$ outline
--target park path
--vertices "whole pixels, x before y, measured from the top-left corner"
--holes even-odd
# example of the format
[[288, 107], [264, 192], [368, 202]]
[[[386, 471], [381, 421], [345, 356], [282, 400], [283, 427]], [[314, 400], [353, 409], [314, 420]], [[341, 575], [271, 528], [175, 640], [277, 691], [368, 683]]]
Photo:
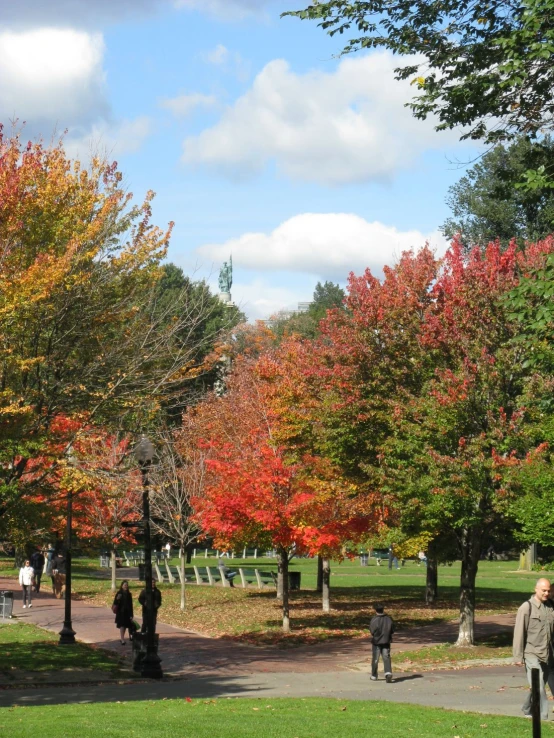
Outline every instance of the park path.
[[[337, 641], [286, 649], [267, 646], [253, 646], [224, 639], [206, 637], [197, 633], [164, 624], [162, 607], [157, 629], [160, 634], [160, 655], [165, 674], [173, 676], [224, 677], [262, 673], [284, 673], [311, 674], [323, 672], [342, 672], [363, 669], [370, 658], [371, 646], [369, 639]], [[78, 639], [125, 655], [127, 662], [131, 664], [131, 645], [121, 646], [113, 615], [109, 608], [92, 605], [80, 600], [72, 600], [73, 625]], [[30, 622], [54, 632], [61, 630], [64, 616], [64, 602], [54, 598], [47, 587], [39, 595], [34, 597], [32, 609], [22, 610], [21, 592], [14, 579], [0, 578], [0, 589], [12, 589], [15, 593], [14, 614], [23, 622]], [[397, 652], [454, 641], [457, 634], [457, 622], [434, 624], [397, 632], [393, 651]], [[477, 638], [513, 629], [514, 620], [512, 615], [479, 616], [476, 626]]]

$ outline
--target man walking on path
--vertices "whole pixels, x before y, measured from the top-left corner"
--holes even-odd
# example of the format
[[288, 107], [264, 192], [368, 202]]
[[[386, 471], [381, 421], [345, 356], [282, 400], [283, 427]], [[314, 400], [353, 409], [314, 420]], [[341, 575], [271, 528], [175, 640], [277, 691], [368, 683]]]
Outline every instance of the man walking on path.
[[34, 571], [35, 577], [35, 592], [39, 593], [40, 590], [41, 580], [45, 562], [45, 558], [43, 554], [39, 548], [32, 555], [30, 561], [32, 567]]
[[23, 593], [23, 609], [26, 609], [27, 605], [30, 609], [32, 607], [31, 592], [34, 576], [34, 570], [30, 565], [30, 561], [26, 559], [24, 566], [20, 568], [19, 577], [19, 583], [22, 587]]
[[371, 681], [377, 680], [379, 658], [382, 657], [385, 671], [385, 679], [387, 683], [392, 682], [392, 672], [390, 652], [390, 646], [395, 628], [394, 622], [390, 616], [384, 613], [384, 606], [376, 603], [375, 607], [376, 615], [370, 620], [370, 629], [372, 636], [372, 668]]
[[[545, 690], [545, 683], [549, 683], [551, 690], [554, 683], [554, 663], [552, 653], [552, 630], [554, 626], [554, 609], [549, 599], [550, 593], [550, 583], [547, 579], [541, 578], [536, 583], [534, 595], [518, 609], [514, 631], [513, 650], [514, 663], [519, 666], [524, 663], [529, 684], [531, 687], [531, 671], [534, 667], [539, 669], [540, 677], [540, 702], [541, 718], [546, 721], [549, 716], [548, 702]], [[529, 692], [521, 709], [527, 718], [531, 716], [531, 692]]]

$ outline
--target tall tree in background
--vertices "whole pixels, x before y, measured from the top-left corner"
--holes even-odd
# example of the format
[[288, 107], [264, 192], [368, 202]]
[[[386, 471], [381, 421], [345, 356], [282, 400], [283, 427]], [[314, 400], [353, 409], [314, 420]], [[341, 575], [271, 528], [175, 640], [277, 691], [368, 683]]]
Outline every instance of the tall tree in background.
[[507, 247], [511, 239], [515, 238], [521, 247], [527, 241], [536, 241], [544, 238], [554, 230], [554, 190], [548, 186], [531, 189], [518, 186], [526, 172], [543, 168], [554, 171], [554, 142], [548, 134], [540, 141], [531, 141], [526, 137], [521, 137], [509, 146], [498, 145], [482, 157], [456, 184], [449, 188], [448, 204], [452, 212], [452, 217], [446, 220], [442, 228], [444, 235], [451, 240], [458, 234], [467, 254], [474, 245], [484, 247], [490, 242], [499, 238], [503, 247]]
[[[50, 441], [51, 428], [57, 417], [74, 418], [78, 427], [91, 425], [134, 429], [183, 390], [183, 382], [198, 376], [199, 344], [206, 340], [203, 327], [215, 307], [205, 291], [180, 290], [171, 306], [161, 306], [158, 299], [162, 260], [165, 256], [171, 229], [163, 231], [150, 223], [152, 192], [141, 205], [132, 205], [132, 195], [124, 190], [116, 166], [94, 158], [87, 170], [66, 157], [61, 143], [47, 148], [42, 143], [22, 145], [19, 139], [0, 137], [0, 460], [0, 516], [10, 514], [10, 508], [31, 492], [30, 487], [43, 491], [43, 476], [51, 473], [52, 449], [60, 449], [59, 461], [75, 438], [69, 432]], [[36, 462], [47, 458], [42, 477]]]
[[314, 338], [319, 332], [319, 324], [326, 315], [328, 310], [339, 309], [344, 306], [345, 292], [339, 285], [329, 281], [324, 283], [318, 282], [314, 290], [312, 301], [307, 311], [293, 314], [290, 318], [272, 320], [272, 329], [278, 339], [295, 334], [308, 338]]
[[412, 79], [420, 94], [408, 103], [416, 117], [423, 119], [430, 115], [438, 116], [437, 130], [464, 127], [460, 137], [495, 143], [521, 134], [537, 137], [554, 128], [554, 0], [498, 0], [494, 2], [449, 0], [439, 3], [422, 0], [318, 0], [305, 9], [284, 14], [317, 21], [331, 35], [349, 33], [351, 37], [344, 49], [344, 53], [365, 49], [385, 48], [405, 59], [405, 64], [396, 70], [398, 79]]
[[193, 281], [172, 263], [161, 266], [161, 277], [157, 286], [156, 311], [167, 324], [182, 320], [181, 312], [184, 294], [194, 304], [202, 304], [205, 308], [190, 333], [190, 325], [182, 325], [184, 340], [195, 347], [194, 364], [201, 369], [195, 378], [185, 377], [183, 381], [181, 391], [176, 391], [169, 399], [165, 407], [168, 422], [173, 425], [179, 425], [183, 411], [188, 404], [193, 404], [207, 391], [212, 389], [218, 377], [218, 366], [216, 361], [207, 360], [226, 333], [247, 319], [237, 307], [224, 305], [217, 295], [212, 295], [207, 284], [203, 281]]

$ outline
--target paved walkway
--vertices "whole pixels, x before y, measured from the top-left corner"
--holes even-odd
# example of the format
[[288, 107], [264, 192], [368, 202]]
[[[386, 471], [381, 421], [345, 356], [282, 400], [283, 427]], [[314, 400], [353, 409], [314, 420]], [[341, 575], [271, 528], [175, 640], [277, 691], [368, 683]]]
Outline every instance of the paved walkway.
[[[289, 649], [243, 645], [222, 639], [204, 637], [196, 633], [159, 623], [160, 651], [164, 673], [175, 678], [161, 683], [142, 682], [50, 689], [40, 687], [32, 690], [0, 690], [0, 707], [15, 704], [48, 704], [70, 702], [93, 702], [159, 698], [257, 696], [263, 698], [286, 696], [328, 696], [352, 699], [381, 699], [517, 716], [526, 689], [523, 671], [510, 666], [399, 675], [394, 684], [370, 683], [367, 673], [370, 645], [368, 640], [335, 642]], [[78, 639], [125, 654], [130, 665], [130, 645], [121, 646], [111, 610], [81, 601], [72, 601], [73, 623]], [[63, 601], [55, 600], [47, 588], [34, 599], [32, 609], [22, 610], [20, 590], [16, 589], [15, 615], [23, 622], [31, 622], [55, 632], [60, 631], [63, 620]], [[456, 640], [457, 623], [446, 623], [402, 631], [395, 638], [394, 652]], [[477, 635], [481, 636], [513, 628], [513, 616], [490, 616], [480, 618], [476, 626]], [[14, 580], [0, 579], [0, 589], [14, 589]]]
[[[197, 675], [208, 676], [224, 676], [280, 672], [311, 673], [323, 671], [344, 671], [364, 668], [371, 656], [371, 646], [369, 639], [331, 642], [288, 649], [281, 649], [269, 646], [252, 646], [221, 639], [207, 637], [159, 622], [157, 628], [160, 635], [160, 655], [165, 673], [174, 676]], [[91, 605], [75, 599], [72, 603], [73, 625], [79, 640], [125, 654], [130, 665], [130, 644], [121, 646], [111, 609]], [[21, 606], [21, 592], [16, 588], [14, 612], [22, 622], [28, 621], [57, 633], [63, 624], [63, 601], [54, 598], [47, 587], [34, 600], [32, 609], [23, 610]], [[394, 653], [456, 640], [457, 631], [456, 622], [430, 625], [398, 632], [395, 636]], [[509, 615], [480, 617], [476, 626], [477, 637], [481, 637], [513, 628], [514, 618]], [[14, 580], [0, 579], [0, 589], [14, 589]], [[163, 607], [159, 614], [163, 619]]]
[[387, 685], [384, 681], [370, 682], [367, 675], [359, 672], [275, 673], [259, 673], [246, 676], [216, 676], [200, 678], [190, 677], [173, 681], [65, 687], [61, 689], [0, 690], [0, 706], [114, 702], [119, 701], [196, 698], [255, 697], [262, 699], [281, 697], [327, 697], [358, 700], [383, 700], [501, 715], [521, 716], [520, 707], [524, 699], [526, 688], [523, 672], [512, 667], [492, 668], [404, 675], [397, 675], [395, 683]]

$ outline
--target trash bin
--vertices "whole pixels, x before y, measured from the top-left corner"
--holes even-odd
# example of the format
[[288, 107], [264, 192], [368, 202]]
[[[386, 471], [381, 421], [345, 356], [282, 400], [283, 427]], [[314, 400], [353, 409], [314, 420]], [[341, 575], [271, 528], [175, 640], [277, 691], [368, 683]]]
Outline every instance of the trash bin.
[[289, 586], [290, 590], [300, 590], [301, 584], [301, 572], [289, 572]]
[[2, 619], [11, 618], [13, 613], [14, 593], [13, 591], [4, 590], [0, 590], [0, 615]]
[[110, 566], [110, 557], [105, 555], [101, 555], [100, 558], [100, 568], [109, 568]]
[[369, 553], [362, 553], [364, 552], [360, 553], [360, 565], [363, 566], [368, 566], [369, 557]]

